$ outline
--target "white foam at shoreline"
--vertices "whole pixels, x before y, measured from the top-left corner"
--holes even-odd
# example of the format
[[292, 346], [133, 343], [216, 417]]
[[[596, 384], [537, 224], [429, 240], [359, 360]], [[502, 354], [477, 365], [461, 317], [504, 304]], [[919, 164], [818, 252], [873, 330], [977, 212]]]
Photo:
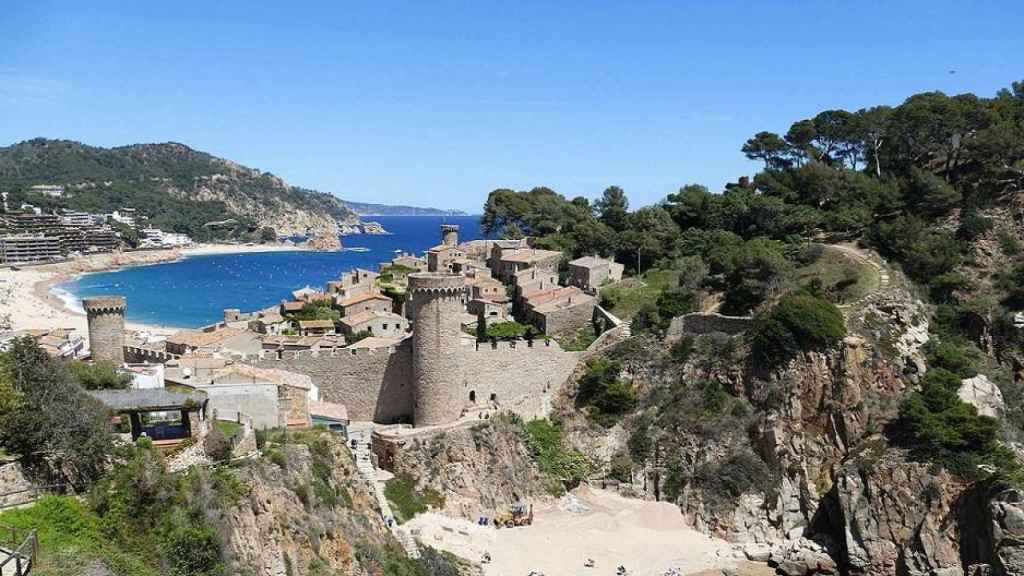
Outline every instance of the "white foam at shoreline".
[[85, 315], [85, 311], [81, 303], [81, 299], [69, 291], [65, 289], [55, 286], [50, 288], [50, 293], [62, 301], [63, 304], [66, 309], [76, 314]]

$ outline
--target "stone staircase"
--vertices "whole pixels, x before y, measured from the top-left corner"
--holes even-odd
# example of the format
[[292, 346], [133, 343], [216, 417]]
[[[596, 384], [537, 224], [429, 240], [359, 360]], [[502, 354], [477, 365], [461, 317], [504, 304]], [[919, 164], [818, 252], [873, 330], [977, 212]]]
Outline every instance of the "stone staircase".
[[361, 478], [368, 483], [377, 501], [382, 519], [387, 523], [388, 519], [392, 519], [389, 528], [394, 537], [398, 540], [409, 557], [415, 559], [420, 557], [419, 547], [411, 533], [398, 525], [394, 518], [393, 512], [384, 492], [384, 483], [380, 478], [379, 471], [373, 464], [369, 447], [370, 438], [372, 431], [350, 431], [350, 442], [355, 439], [356, 447], [353, 451], [357, 469]]

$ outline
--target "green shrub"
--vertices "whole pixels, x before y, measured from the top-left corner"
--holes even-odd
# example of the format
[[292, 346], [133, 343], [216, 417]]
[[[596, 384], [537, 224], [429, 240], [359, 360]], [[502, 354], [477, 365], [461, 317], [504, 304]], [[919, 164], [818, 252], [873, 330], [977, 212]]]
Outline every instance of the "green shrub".
[[972, 241], [985, 234], [993, 228], [993, 220], [972, 211], [962, 217], [957, 232], [957, 237], [967, 241]]
[[977, 368], [981, 361], [983, 354], [974, 344], [961, 337], [955, 336], [937, 337], [933, 336], [924, 348], [928, 362], [929, 368], [942, 368], [951, 372], [962, 378], [969, 378], [977, 375]]
[[126, 389], [131, 385], [132, 379], [131, 375], [118, 372], [117, 367], [113, 362], [105, 361], [98, 361], [90, 363], [75, 360], [67, 363], [67, 368], [74, 381], [87, 390], [118, 389]]
[[532, 337], [535, 333], [535, 327], [526, 325], [513, 321], [507, 321], [505, 322], [497, 322], [487, 327], [485, 331], [485, 335], [488, 339], [509, 340], [525, 337]]
[[608, 476], [622, 482], [632, 482], [632, 473], [633, 463], [628, 454], [618, 454], [612, 458], [609, 464], [609, 471]]
[[579, 484], [585, 478], [591, 466], [580, 452], [566, 450], [563, 446], [561, 428], [548, 420], [537, 419], [526, 423], [523, 427], [523, 438], [538, 465], [541, 472], [557, 482], [556, 492], [564, 491], [565, 487], [573, 487]]
[[961, 383], [961, 377], [943, 368], [932, 368], [924, 377], [920, 391], [912, 392], [900, 406], [899, 418], [893, 431], [896, 442], [911, 448], [915, 456], [941, 464], [957, 474], [973, 478], [977, 464], [1003, 465], [997, 440], [998, 422], [991, 417], [978, 415], [975, 407], [960, 400], [958, 393]]
[[197, 524], [186, 518], [181, 518], [162, 538], [161, 551], [168, 564], [169, 569], [167, 573], [171, 576], [219, 576], [225, 574], [224, 567], [220, 560], [220, 546], [216, 531], [210, 526], [203, 524]]
[[1013, 235], [1002, 230], [997, 236], [1000, 247], [1004, 254], [1008, 256], [1014, 256], [1021, 252], [1021, 244], [1017, 238]]
[[651, 425], [653, 419], [651, 415], [646, 413], [634, 420], [630, 435], [627, 441], [627, 445], [630, 454], [635, 461], [642, 462], [647, 459], [652, 451], [654, 442], [652, 436]]
[[399, 475], [387, 482], [385, 488], [385, 495], [392, 506], [395, 516], [395, 522], [403, 523], [411, 519], [417, 514], [427, 511], [429, 506], [437, 508], [443, 508], [445, 500], [441, 494], [430, 488], [426, 488], [421, 492], [416, 490], [416, 480], [409, 475]]
[[674, 362], [681, 365], [686, 363], [689, 359], [694, 349], [694, 338], [691, 336], [684, 336], [670, 346], [670, 356]]
[[718, 513], [728, 509], [744, 494], [756, 491], [760, 492], [770, 484], [771, 472], [763, 460], [751, 451], [745, 449], [734, 453], [724, 460], [710, 463], [700, 467], [695, 472], [695, 482], [704, 492], [704, 501], [711, 511]]
[[786, 295], [770, 310], [759, 315], [751, 332], [752, 351], [757, 362], [769, 367], [776, 367], [791, 359], [802, 351], [821, 351], [837, 344], [846, 334], [845, 324], [841, 313], [835, 305], [819, 297], [799, 292]]
[[580, 381], [576, 401], [578, 406], [589, 408], [588, 412], [595, 420], [604, 425], [613, 424], [617, 419], [636, 405], [636, 395], [631, 384], [619, 378], [622, 366], [618, 361], [605, 358], [597, 358], [587, 362], [587, 371]]

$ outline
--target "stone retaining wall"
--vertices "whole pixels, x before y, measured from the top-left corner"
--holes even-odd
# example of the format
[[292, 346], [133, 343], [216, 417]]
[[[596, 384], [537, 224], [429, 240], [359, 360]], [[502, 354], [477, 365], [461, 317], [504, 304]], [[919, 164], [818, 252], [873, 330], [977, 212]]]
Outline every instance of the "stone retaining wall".
[[683, 335], [700, 335], [719, 332], [731, 335], [737, 335], [750, 329], [753, 324], [753, 318], [748, 316], [730, 316], [714, 313], [691, 313], [673, 319], [665, 337], [672, 338], [677, 338]]

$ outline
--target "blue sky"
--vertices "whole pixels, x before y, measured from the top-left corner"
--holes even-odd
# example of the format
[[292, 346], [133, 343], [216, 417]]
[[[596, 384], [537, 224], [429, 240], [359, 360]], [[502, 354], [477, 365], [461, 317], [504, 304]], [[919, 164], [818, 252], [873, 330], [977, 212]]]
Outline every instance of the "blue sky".
[[103, 146], [172, 140], [279, 175], [294, 184], [332, 192], [351, 200], [438, 206], [478, 212], [489, 190], [547, 185], [568, 196], [597, 196], [608, 184], [623, 186], [636, 206], [656, 202], [685, 183], [702, 183], [714, 190], [757, 167], [738, 152], [743, 140], [762, 129], [784, 132], [791, 122], [828, 108], [852, 109], [881, 103], [896, 104], [912, 93], [930, 90], [987, 94], [1024, 77], [1020, 43], [1024, 2], [759, 2], [750, 6], [733, 2], [501, 2], [291, 2], [217, 1], [137, 2], [6, 0], [0, 10], [0, 146], [34, 137], [67, 138]]

